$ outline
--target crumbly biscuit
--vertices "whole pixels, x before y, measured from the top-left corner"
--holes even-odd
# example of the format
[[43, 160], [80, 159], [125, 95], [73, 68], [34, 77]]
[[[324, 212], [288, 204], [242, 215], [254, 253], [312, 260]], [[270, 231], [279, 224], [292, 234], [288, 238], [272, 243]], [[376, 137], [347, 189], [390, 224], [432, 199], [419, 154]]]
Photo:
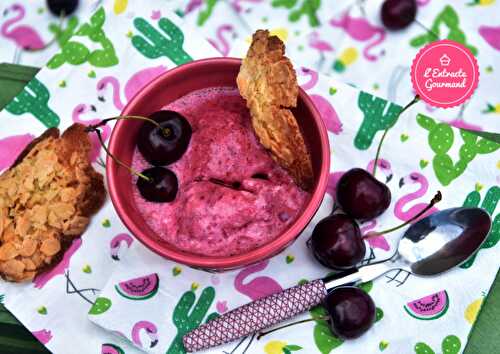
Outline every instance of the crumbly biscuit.
[[313, 183], [313, 173], [311, 159], [303, 137], [296, 120], [289, 108], [297, 107], [298, 87], [295, 71], [289, 59], [284, 56], [285, 50], [283, 42], [276, 36], [269, 36], [268, 30], [259, 30], [254, 33], [252, 43], [245, 58], [242, 63], [237, 79], [237, 84], [241, 95], [246, 101], [252, 117], [252, 125], [261, 143], [270, 150], [274, 159], [291, 174], [299, 186], [306, 190], [311, 190]]
[[58, 129], [52, 127], [28, 145], [10, 168], [0, 176], [0, 276], [6, 280], [18, 282], [32, 280], [37, 274], [58, 263], [74, 238], [82, 234], [89, 222], [89, 218], [102, 206], [105, 198], [105, 190], [102, 176], [93, 169], [88, 158], [91, 145], [84, 126], [80, 124], [73, 124], [60, 137]]

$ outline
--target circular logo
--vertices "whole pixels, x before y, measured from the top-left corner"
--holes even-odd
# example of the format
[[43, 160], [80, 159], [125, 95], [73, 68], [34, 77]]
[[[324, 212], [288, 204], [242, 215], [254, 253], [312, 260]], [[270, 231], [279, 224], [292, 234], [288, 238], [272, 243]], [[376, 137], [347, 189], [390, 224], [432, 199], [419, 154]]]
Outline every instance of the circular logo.
[[471, 96], [477, 87], [479, 76], [479, 71], [476, 59], [469, 49], [459, 43], [448, 40], [441, 40], [432, 43], [421, 49], [413, 61], [411, 72], [411, 78], [413, 86], [418, 95], [426, 102], [433, 106], [445, 108], [453, 107], [461, 104]]

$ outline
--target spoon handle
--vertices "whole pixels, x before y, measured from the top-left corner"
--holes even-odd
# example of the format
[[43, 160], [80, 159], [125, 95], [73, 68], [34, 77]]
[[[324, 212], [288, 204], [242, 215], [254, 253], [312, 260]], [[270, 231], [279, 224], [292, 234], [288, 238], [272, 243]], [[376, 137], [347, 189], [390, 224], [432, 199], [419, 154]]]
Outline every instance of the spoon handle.
[[399, 264], [395, 264], [389, 261], [389, 265], [387, 260], [386, 262], [371, 264], [334, 274], [323, 279], [326, 289], [331, 290], [339, 286], [354, 285], [372, 280], [392, 270], [404, 268]]
[[233, 341], [237, 339], [260, 331], [264, 329], [291, 318], [321, 303], [327, 295], [327, 291], [322, 280], [319, 279], [308, 283], [290, 288], [278, 293], [257, 300], [237, 308], [209, 322], [186, 334], [183, 338], [183, 343], [187, 352], [193, 352], [209, 348]]

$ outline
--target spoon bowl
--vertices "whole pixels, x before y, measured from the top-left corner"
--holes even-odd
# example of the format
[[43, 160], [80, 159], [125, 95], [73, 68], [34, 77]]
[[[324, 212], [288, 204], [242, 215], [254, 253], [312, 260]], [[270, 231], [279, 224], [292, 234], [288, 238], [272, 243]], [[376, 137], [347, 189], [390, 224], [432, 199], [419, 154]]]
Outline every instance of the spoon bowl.
[[436, 275], [464, 262], [479, 249], [488, 234], [491, 227], [491, 219], [488, 213], [482, 209], [476, 208], [451, 208], [433, 214], [413, 224], [405, 233], [399, 243], [398, 252], [401, 258], [408, 263], [411, 273], [422, 276]]

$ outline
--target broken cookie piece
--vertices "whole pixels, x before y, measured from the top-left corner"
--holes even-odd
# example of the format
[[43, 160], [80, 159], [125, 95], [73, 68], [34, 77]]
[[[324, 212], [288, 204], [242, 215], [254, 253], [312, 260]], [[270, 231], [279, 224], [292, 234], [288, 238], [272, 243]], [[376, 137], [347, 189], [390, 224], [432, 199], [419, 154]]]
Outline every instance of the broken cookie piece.
[[18, 282], [31, 280], [38, 274], [57, 263], [74, 238], [82, 234], [89, 222], [91, 217], [103, 204], [105, 197], [105, 191], [102, 176], [95, 171], [91, 165], [88, 156], [91, 144], [83, 125], [73, 124], [60, 137], [57, 129], [51, 128], [27, 146], [10, 169], [0, 175], [0, 276], [6, 280]]
[[237, 79], [237, 84], [241, 95], [246, 101], [252, 117], [252, 126], [262, 145], [269, 149], [274, 159], [291, 174], [298, 185], [305, 190], [311, 190], [313, 183], [313, 173], [311, 159], [303, 137], [296, 120], [289, 108], [296, 107], [299, 90], [295, 72], [289, 59], [284, 56], [285, 50], [283, 42], [276, 36], [270, 36], [268, 30], [258, 30], [254, 35], [246, 57], [243, 61]]

